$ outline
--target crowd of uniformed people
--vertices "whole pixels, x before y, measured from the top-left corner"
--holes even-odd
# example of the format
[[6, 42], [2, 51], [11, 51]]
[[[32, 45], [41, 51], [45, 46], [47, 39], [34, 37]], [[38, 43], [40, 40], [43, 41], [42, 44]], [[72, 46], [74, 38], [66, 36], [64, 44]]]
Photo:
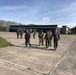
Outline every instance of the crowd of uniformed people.
[[[54, 46], [54, 50], [56, 50], [58, 46], [58, 42], [60, 38], [60, 36], [58, 32], [57, 31], [56, 29], [54, 33], [51, 32], [51, 30], [47, 31], [47, 33], [44, 33], [41, 29], [39, 33], [38, 31], [39, 44], [39, 46], [40, 46], [44, 45], [44, 41], [45, 43], [46, 49], [51, 46], [52, 46], [52, 38], [53, 40]], [[25, 47], [27, 47], [29, 45], [31, 48], [30, 37], [31, 39], [31, 34], [29, 30], [26, 30], [25, 33]], [[17, 39], [21, 38], [22, 40], [23, 34], [23, 30], [22, 32], [21, 28], [18, 28], [17, 33]], [[33, 39], [37, 38], [36, 37], [36, 31], [34, 29], [33, 34]]]

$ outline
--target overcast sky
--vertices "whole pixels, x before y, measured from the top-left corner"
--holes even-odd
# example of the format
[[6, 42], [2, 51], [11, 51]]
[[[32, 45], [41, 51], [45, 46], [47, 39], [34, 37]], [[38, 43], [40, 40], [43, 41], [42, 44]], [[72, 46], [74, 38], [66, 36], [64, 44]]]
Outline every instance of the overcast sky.
[[68, 27], [72, 27], [76, 26], [76, 0], [0, 0], [0, 20], [13, 21], [24, 24], [32, 24], [30, 23], [37, 24], [54, 24], [63, 25], [67, 25]]

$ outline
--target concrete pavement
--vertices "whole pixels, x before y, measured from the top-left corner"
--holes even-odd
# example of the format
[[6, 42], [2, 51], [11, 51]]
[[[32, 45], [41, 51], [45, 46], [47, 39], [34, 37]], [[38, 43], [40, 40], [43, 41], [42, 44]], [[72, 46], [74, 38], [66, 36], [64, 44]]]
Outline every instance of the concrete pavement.
[[59, 61], [50, 72], [49, 75], [76, 75], [76, 38], [72, 43], [70, 47], [68, 49], [64, 54], [60, 60]]
[[[31, 42], [32, 46], [30, 47], [25, 48], [25, 44], [24, 46], [25, 41], [23, 37], [23, 39], [16, 39], [16, 33], [6, 32], [0, 32], [0, 36], [4, 37], [6, 39], [15, 45], [15, 46], [3, 48], [0, 49], [0, 75], [42, 75], [46, 74], [53, 75], [73, 75], [76, 73], [74, 71], [74, 74], [73, 73], [69, 73], [69, 71], [66, 71], [68, 72], [63, 74], [63, 70], [65, 70], [66, 66], [64, 66], [63, 61], [65, 61], [65, 59], [62, 59], [66, 56], [67, 57], [71, 55], [71, 50], [69, 54], [70, 47], [71, 48], [75, 51], [76, 44], [75, 39], [76, 41], [76, 35], [61, 35], [61, 39], [59, 41], [59, 46], [57, 50], [55, 51], [53, 51], [53, 43], [51, 48], [50, 46], [47, 50], [45, 47], [46, 46], [38, 46], [38, 38], [36, 35], [36, 39], [33, 39], [31, 34]], [[74, 52], [72, 50], [72, 56]], [[60, 69], [65, 68], [62, 70]], [[76, 64], [76, 63], [74, 63], [72, 64]], [[75, 43], [74, 45], [72, 44]], [[62, 64], [61, 66], [59, 65]], [[76, 67], [74, 67], [75, 68], [76, 70]], [[67, 64], [67, 61], [66, 62]]]

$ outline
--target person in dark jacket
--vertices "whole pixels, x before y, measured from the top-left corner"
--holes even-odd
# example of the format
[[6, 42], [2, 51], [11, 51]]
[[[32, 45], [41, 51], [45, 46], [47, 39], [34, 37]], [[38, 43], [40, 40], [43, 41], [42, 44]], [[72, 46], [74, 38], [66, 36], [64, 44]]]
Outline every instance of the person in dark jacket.
[[60, 38], [60, 36], [58, 32], [57, 33], [57, 29], [53, 35], [54, 46], [54, 50], [56, 50], [58, 46], [58, 42]]
[[30, 41], [30, 32], [27, 30], [25, 34], [25, 42], [26, 48], [29, 43], [29, 46], [31, 46]]

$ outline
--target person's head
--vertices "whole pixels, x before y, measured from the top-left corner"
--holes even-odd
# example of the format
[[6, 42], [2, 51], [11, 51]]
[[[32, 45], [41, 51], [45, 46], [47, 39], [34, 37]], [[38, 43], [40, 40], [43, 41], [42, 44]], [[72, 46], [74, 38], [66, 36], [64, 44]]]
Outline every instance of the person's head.
[[28, 30], [26, 30], [26, 33], [28, 33]]
[[40, 31], [43, 32], [43, 30]]
[[49, 32], [50, 33], [52, 33], [50, 29]]
[[20, 29], [20, 28], [21, 27], [17, 28]]
[[51, 30], [48, 31], [51, 32]]
[[47, 34], [49, 34], [49, 31], [47, 31]]
[[57, 28], [55, 29], [55, 33], [58, 33]]

